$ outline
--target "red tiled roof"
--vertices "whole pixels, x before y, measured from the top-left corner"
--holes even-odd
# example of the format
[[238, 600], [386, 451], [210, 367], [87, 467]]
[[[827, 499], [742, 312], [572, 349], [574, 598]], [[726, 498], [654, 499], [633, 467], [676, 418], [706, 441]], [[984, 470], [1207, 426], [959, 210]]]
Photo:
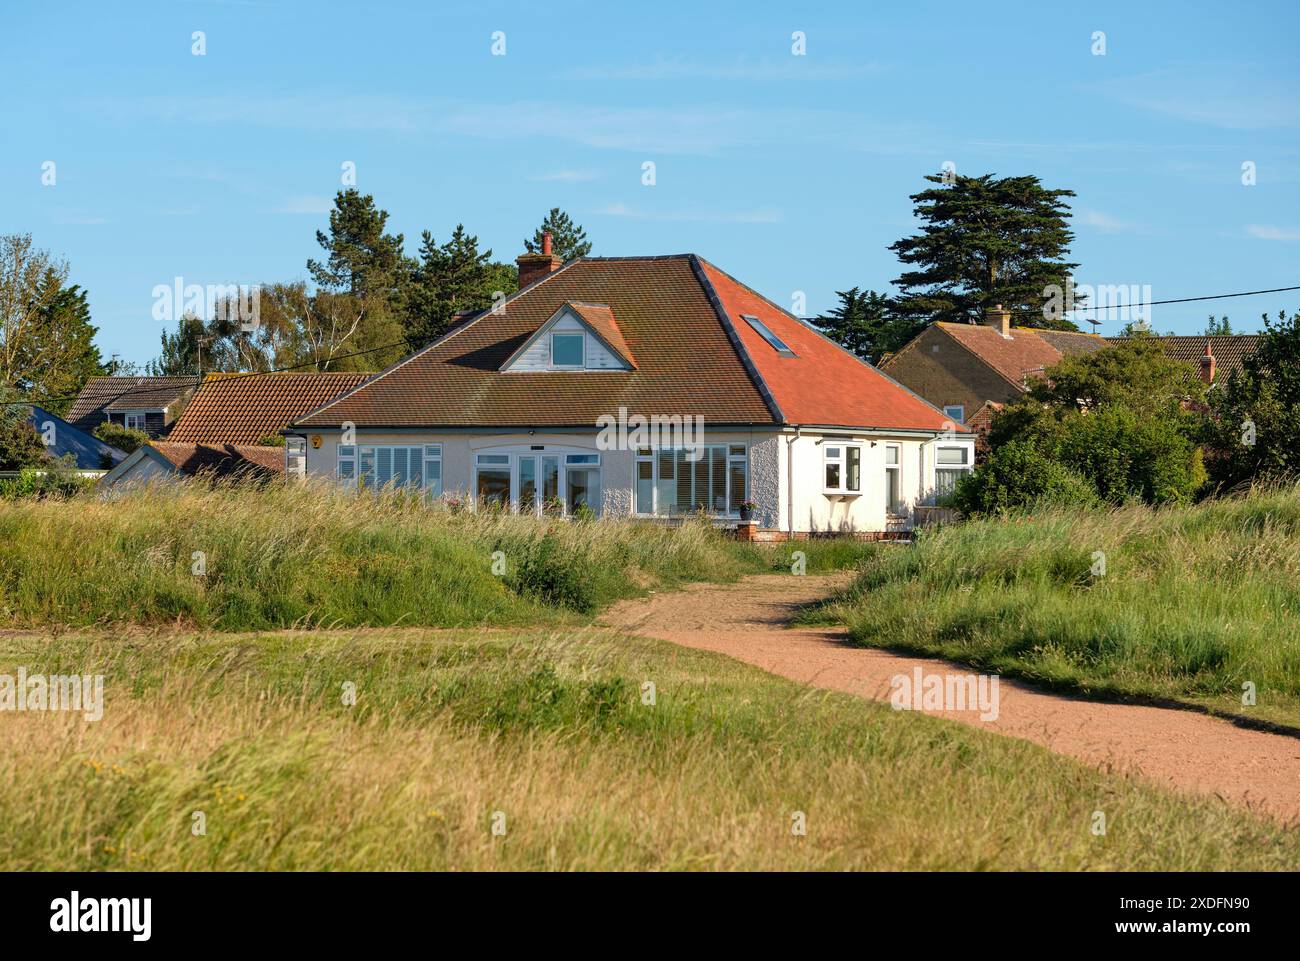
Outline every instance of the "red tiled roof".
[[[630, 415], [699, 415], [712, 424], [794, 424], [941, 430], [943, 414], [713, 266], [690, 254], [661, 257], [585, 258], [571, 262], [508, 299], [499, 310], [484, 312], [349, 394], [294, 422], [303, 428], [337, 426], [346, 421], [369, 427], [595, 426], [598, 418], [626, 407]], [[631, 371], [546, 372], [523, 377], [502, 373], [500, 367], [565, 303], [603, 307], [637, 366]], [[739, 318], [742, 312], [760, 315], [791, 345], [798, 357], [781, 358]]]
[[[1157, 336], [1152, 337], [1161, 347], [1166, 356], [1174, 360], [1189, 363], [1198, 368], [1208, 341], [1215, 358], [1215, 380], [1223, 384], [1237, 371], [1241, 369], [1243, 360], [1255, 353], [1258, 348], [1261, 335], [1255, 334], [1244, 335]], [[1107, 337], [1109, 343], [1121, 343], [1129, 339], [1124, 337]]]
[[184, 396], [196, 386], [196, 376], [168, 377], [106, 377], [90, 377], [64, 418], [81, 429], [93, 429], [97, 424], [95, 415], [102, 410], [148, 410], [165, 408]]
[[253, 444], [276, 434], [296, 418], [310, 412], [363, 383], [372, 374], [352, 372], [298, 373], [288, 372], [261, 374], [209, 374], [168, 435], [168, 441], [188, 443]]
[[937, 322], [938, 327], [1014, 385], [1023, 388], [1027, 377], [1039, 377], [1044, 369], [1058, 363], [1065, 354], [1089, 353], [1106, 347], [1106, 340], [1095, 334], [1040, 330], [1032, 328], [1012, 327], [1008, 338], [989, 325]]
[[602, 340], [629, 365], [635, 368], [637, 365], [630, 349], [617, 323], [612, 310], [606, 304], [571, 303], [567, 305], [586, 323], [593, 329]]
[[[785, 421], [793, 424], [943, 430], [951, 421], [937, 409], [861, 359], [843, 349], [762, 296], [708, 262], [700, 264], [764, 384], [769, 388]], [[795, 353], [793, 357], [782, 356], [744, 318], [746, 314], [757, 318]]]
[[152, 447], [184, 474], [193, 475], [201, 472], [216, 477], [224, 477], [236, 474], [251, 474], [260, 475], [284, 473], [284, 449], [279, 447], [252, 445], [178, 443], [169, 441], [152, 443]]

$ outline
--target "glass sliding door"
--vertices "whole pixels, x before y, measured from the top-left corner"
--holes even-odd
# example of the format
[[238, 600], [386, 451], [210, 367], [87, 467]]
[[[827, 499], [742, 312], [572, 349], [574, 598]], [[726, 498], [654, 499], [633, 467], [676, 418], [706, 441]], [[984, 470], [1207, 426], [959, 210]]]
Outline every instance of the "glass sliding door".
[[476, 460], [475, 500], [478, 508], [509, 509], [511, 497], [511, 472], [509, 455], [478, 454]]
[[548, 455], [541, 458], [542, 471], [541, 476], [541, 506], [544, 513], [554, 515], [562, 514], [562, 502], [560, 498], [560, 457]]
[[518, 460], [518, 480], [517, 509], [520, 514], [536, 514], [538, 510], [538, 490], [537, 458], [530, 455], [521, 455]]
[[566, 454], [565, 459], [565, 503], [567, 514], [573, 515], [581, 510], [588, 510], [599, 516], [601, 505], [600, 458], [599, 454]]

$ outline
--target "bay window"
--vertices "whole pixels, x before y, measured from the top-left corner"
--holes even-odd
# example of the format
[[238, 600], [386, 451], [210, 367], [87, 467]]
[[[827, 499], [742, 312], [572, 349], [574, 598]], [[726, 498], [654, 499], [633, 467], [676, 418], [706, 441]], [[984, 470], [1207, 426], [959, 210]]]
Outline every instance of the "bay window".
[[861, 469], [862, 449], [860, 445], [825, 444], [823, 448], [824, 454], [824, 491], [831, 494], [859, 493], [861, 489]]

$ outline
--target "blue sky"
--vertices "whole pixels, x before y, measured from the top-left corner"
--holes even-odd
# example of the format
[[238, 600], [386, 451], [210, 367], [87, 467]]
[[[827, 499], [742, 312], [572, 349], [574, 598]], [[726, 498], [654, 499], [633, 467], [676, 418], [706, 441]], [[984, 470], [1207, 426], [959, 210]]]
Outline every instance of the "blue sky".
[[[1294, 3], [1091, 3], [1064, 10], [1048, 4], [872, 4], [320, 3], [197, 0], [165, 3], [22, 3], [7, 10], [0, 48], [7, 79], [0, 96], [0, 232], [24, 232], [71, 263], [71, 278], [88, 289], [102, 350], [142, 362], [156, 354], [161, 324], [151, 318], [154, 285], [254, 283], [303, 278], [345, 161], [356, 163], [358, 189], [374, 195], [413, 254], [422, 228], [442, 240], [461, 221], [502, 259], [513, 259], [550, 206], [562, 206], [587, 228], [598, 255], [698, 252], [784, 305], [804, 290], [810, 315], [831, 305], [836, 288], [888, 286], [901, 270], [888, 245], [915, 229], [908, 196], [947, 160], [962, 174], [1039, 175], [1049, 186], [1073, 189], [1079, 283], [1150, 285], [1154, 300], [1300, 284], [1300, 7]], [[1216, 303], [1155, 307], [1155, 328], [1195, 334], [1212, 309], [1253, 330], [1261, 312], [1300, 308], [1298, 291]], [[506, 56], [492, 56], [492, 32], [505, 32]], [[791, 55], [793, 31], [806, 34], [806, 56]], [[644, 161], [656, 163], [656, 185], [641, 185]], [[205, 32], [206, 55], [192, 55], [192, 32]], [[56, 162], [56, 185], [40, 183], [46, 160]], [[1106, 55], [1093, 55], [1094, 31], [1105, 32]], [[1255, 163], [1256, 185], [1241, 183], [1245, 162]]]

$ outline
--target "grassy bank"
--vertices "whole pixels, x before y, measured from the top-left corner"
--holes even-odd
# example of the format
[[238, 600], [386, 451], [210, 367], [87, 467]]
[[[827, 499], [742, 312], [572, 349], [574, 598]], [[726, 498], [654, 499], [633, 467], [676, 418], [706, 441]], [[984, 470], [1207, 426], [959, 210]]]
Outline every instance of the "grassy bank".
[[[160, 487], [109, 500], [85, 496], [68, 501], [0, 501], [0, 624], [15, 626], [173, 623], [230, 631], [303, 626], [523, 624], [587, 613], [646, 587], [695, 580], [719, 581], [790, 564], [790, 546], [746, 546], [723, 538], [700, 522], [673, 528], [629, 521], [571, 522], [460, 512], [402, 495], [361, 496], [324, 485], [276, 485], [263, 490], [189, 484]], [[852, 563], [865, 552], [861, 544], [821, 542], [802, 545], [810, 571]]]
[[[77, 869], [1199, 869], [1275, 869], [1300, 867], [1300, 836], [1210, 800], [1190, 799], [1101, 773], [1028, 744], [844, 695], [812, 691], [721, 657], [587, 628], [578, 631], [438, 632], [395, 630], [207, 636], [15, 635], [0, 637], [0, 672], [103, 672], [107, 677], [103, 720], [93, 723], [56, 713], [0, 714], [0, 822], [6, 826], [0, 870]], [[1107, 815], [1105, 836], [1090, 832], [1098, 809]], [[796, 811], [806, 816], [806, 836], [791, 833]], [[343, 704], [344, 684], [355, 684], [356, 706]], [[655, 704], [642, 703], [646, 681], [655, 684]]]
[[[972, 522], [940, 529], [909, 550], [876, 550], [853, 586], [835, 602], [806, 616], [808, 620], [844, 622], [855, 642], [943, 656], [1079, 692], [1178, 699], [1237, 714], [1300, 726], [1300, 488], [1293, 487], [1190, 507], [1159, 510], [1137, 507], [1104, 512], [1049, 512], [1030, 517]], [[1254, 684], [1256, 706], [1242, 706], [1243, 684]], [[1092, 573], [1104, 556], [1104, 573]]]

